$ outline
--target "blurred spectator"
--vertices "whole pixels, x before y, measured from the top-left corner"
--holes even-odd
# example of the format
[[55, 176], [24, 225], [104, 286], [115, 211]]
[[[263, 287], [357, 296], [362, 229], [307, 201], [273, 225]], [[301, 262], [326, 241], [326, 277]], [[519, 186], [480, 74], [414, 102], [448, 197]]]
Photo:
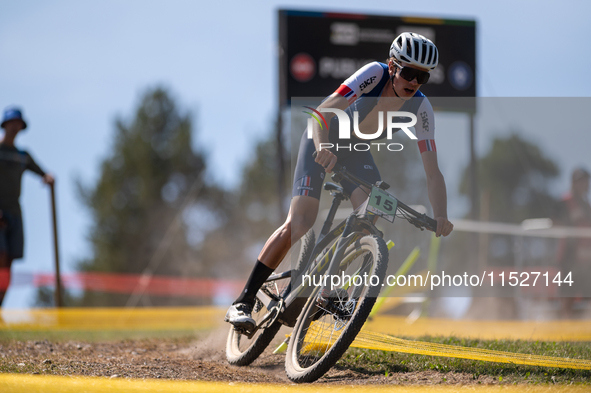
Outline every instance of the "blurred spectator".
[[[568, 296], [563, 299], [563, 316], [571, 318], [574, 314], [574, 305], [582, 300], [580, 291], [575, 288], [582, 288], [582, 284], [588, 277], [591, 270], [591, 238], [567, 238], [561, 240], [558, 250], [558, 262], [563, 280], [568, 273], [572, 271], [571, 278], [576, 284], [572, 286], [561, 286], [563, 296]], [[571, 191], [560, 202], [556, 220], [558, 225], [583, 228], [591, 228], [591, 206], [588, 198], [590, 182], [590, 175], [588, 171], [582, 168], [576, 168], [572, 174]]]
[[22, 113], [18, 108], [8, 108], [4, 111], [1, 126], [4, 130], [4, 136], [0, 143], [0, 307], [10, 283], [10, 270], [13, 260], [22, 258], [24, 245], [23, 226], [19, 201], [21, 190], [21, 180], [23, 172], [28, 169], [41, 176], [46, 184], [53, 185], [54, 179], [51, 175], [44, 172], [27, 152], [17, 149], [14, 144], [15, 139], [20, 131], [26, 129], [27, 125], [23, 118]]

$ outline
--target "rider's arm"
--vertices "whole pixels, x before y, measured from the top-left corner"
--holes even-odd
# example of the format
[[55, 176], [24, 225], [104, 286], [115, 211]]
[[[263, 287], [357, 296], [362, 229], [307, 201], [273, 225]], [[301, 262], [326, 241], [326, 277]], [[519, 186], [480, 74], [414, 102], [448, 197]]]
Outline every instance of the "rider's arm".
[[439, 236], [441, 235], [446, 236], [453, 230], [453, 224], [448, 220], [447, 213], [447, 200], [445, 180], [438, 166], [436, 151], [426, 151], [421, 154], [427, 180], [428, 196], [433, 209], [434, 217], [437, 222], [437, 228], [436, 235]]
[[[326, 169], [327, 172], [331, 172], [337, 161], [336, 157], [329, 149], [320, 149], [321, 144], [329, 144], [329, 128], [323, 128], [315, 121], [312, 126], [313, 134], [313, 140], [316, 148], [317, 154], [315, 161]], [[316, 108], [319, 111], [324, 108], [335, 108], [343, 110], [347, 108], [349, 105], [346, 98], [335, 92]], [[330, 124], [332, 118], [337, 115], [331, 112], [322, 112], [325, 118], [327, 123]]]
[[436, 151], [425, 151], [421, 156], [427, 179], [428, 195], [433, 211], [435, 217], [440, 217], [447, 218], [447, 202], [446, 187], [444, 178], [438, 166], [437, 155]]
[[447, 213], [447, 198], [445, 180], [438, 166], [437, 155], [437, 151], [434, 137], [435, 129], [434, 113], [430, 102], [425, 98], [419, 107], [417, 113], [418, 120], [415, 129], [418, 140], [418, 145], [427, 179], [428, 196], [433, 209], [434, 217], [437, 222], [437, 227], [436, 236], [447, 236], [453, 229], [453, 224], [448, 220]]
[[[344, 110], [364, 94], [367, 94], [375, 88], [378, 84], [385, 71], [381, 64], [375, 61], [364, 66], [344, 81], [335, 92], [326, 99], [317, 109], [319, 111], [324, 108], [334, 108]], [[324, 149], [320, 152], [321, 143], [329, 143], [329, 130], [321, 127], [316, 121], [313, 125], [313, 138], [317, 152], [316, 162], [326, 168], [327, 172], [331, 172], [332, 169], [337, 160], [335, 155], [328, 150]], [[329, 125], [335, 114], [331, 112], [321, 112]]]
[[[336, 92], [331, 95], [318, 106], [317, 109], [319, 111], [326, 108], [334, 108], [344, 110], [349, 106], [347, 99]], [[324, 127], [322, 129], [318, 122], [313, 122], [313, 138], [316, 148], [316, 150], [320, 150], [320, 143], [329, 143], [329, 130]], [[321, 112], [326, 120], [329, 126], [333, 117], [337, 115], [332, 112]]]

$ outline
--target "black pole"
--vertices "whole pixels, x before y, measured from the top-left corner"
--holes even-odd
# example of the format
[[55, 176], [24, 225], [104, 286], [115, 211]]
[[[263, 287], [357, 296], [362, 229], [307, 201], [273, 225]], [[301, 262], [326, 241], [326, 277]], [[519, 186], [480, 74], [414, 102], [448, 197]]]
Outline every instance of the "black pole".
[[282, 115], [281, 106], [279, 106], [277, 115], [276, 136], [277, 152], [276, 156], [277, 164], [277, 177], [278, 185], [277, 190], [278, 200], [279, 222], [283, 221], [286, 215], [285, 208], [284, 210], [283, 202], [285, 198], [285, 165], [284, 148], [282, 126]]
[[53, 225], [54, 249], [55, 273], [55, 285], [54, 300], [56, 308], [62, 307], [61, 284], [60, 268], [59, 257], [58, 236], [57, 221], [55, 190], [55, 184], [50, 184], [51, 196], [52, 219]]
[[469, 174], [470, 180], [470, 188], [471, 210], [471, 219], [475, 220], [479, 220], [479, 214], [480, 210], [479, 203], [478, 187], [477, 166], [477, 159], [475, 149], [475, 138], [474, 115], [475, 114], [471, 113], [469, 115], [469, 130], [470, 166], [470, 170]]
[[277, 164], [277, 174], [278, 186], [277, 190], [278, 200], [279, 222], [282, 223], [287, 213], [283, 205], [285, 197], [285, 180], [286, 170], [285, 166], [286, 162], [285, 157], [285, 145], [283, 139], [283, 125], [282, 110], [284, 106], [288, 104], [287, 91], [287, 61], [285, 52], [287, 43], [287, 26], [285, 13], [278, 10], [278, 42], [277, 46], [278, 74], [279, 79], [278, 88], [277, 114], [276, 135], [276, 144], [277, 152], [276, 156]]

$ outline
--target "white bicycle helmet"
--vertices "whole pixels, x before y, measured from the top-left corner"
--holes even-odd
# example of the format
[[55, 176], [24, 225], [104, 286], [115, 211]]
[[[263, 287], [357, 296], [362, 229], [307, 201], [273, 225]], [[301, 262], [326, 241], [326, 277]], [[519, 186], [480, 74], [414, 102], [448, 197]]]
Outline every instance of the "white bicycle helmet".
[[424, 68], [428, 69], [430, 71], [437, 67], [439, 58], [438, 50], [432, 41], [421, 35], [409, 32], [404, 32], [397, 37], [393, 42], [390, 48], [390, 57], [395, 57], [397, 60]]

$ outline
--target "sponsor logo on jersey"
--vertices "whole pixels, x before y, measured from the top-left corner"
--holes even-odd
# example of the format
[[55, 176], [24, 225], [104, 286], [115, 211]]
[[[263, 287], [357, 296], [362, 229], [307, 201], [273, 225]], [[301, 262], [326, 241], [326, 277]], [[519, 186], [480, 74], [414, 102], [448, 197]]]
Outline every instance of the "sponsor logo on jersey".
[[428, 115], [426, 111], [424, 111], [420, 114], [422, 121], [422, 125], [423, 129], [427, 132], [429, 131], [429, 122]]
[[359, 85], [360, 90], [363, 91], [365, 88], [373, 83], [377, 77], [376, 76], [372, 76]]
[[373, 170], [373, 166], [369, 165], [364, 165], [364, 169]]

